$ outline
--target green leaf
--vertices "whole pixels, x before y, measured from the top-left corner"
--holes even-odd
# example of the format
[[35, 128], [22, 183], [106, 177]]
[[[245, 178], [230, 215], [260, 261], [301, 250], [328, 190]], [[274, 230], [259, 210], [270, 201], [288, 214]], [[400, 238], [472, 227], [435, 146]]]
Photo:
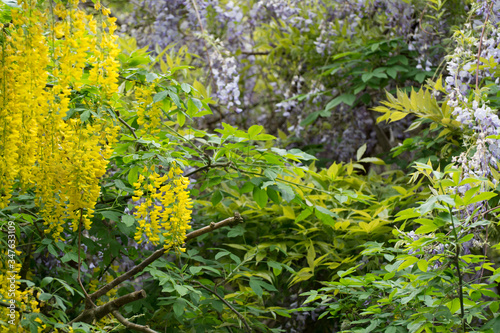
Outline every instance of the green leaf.
[[128, 174], [127, 178], [130, 185], [133, 186], [134, 183], [137, 183], [138, 177], [139, 167], [137, 166], [133, 166], [135, 167], [131, 168]]
[[162, 91], [158, 93], [156, 93], [153, 97], [153, 102], [156, 103], [165, 99], [168, 95], [168, 91]]
[[53, 296], [52, 294], [43, 292], [44, 293], [39, 294], [38, 299], [41, 301], [46, 301], [52, 298]]
[[358, 161], [359, 161], [365, 152], [367, 148], [367, 144], [366, 143], [362, 145], [357, 151], [356, 156]]
[[[333, 226], [335, 225], [335, 222], [331, 216], [331, 212], [329, 210], [330, 214], [326, 214], [319, 210], [317, 205], [315, 211], [315, 216], [324, 223], [328, 225]], [[320, 208], [323, 210], [327, 210], [325, 208], [319, 207]]]
[[315, 209], [324, 214], [328, 215], [332, 217], [336, 217], [336, 214], [325, 208], [320, 206], [315, 206]]
[[397, 333], [397, 328], [394, 326], [390, 326], [386, 328], [385, 333]]
[[313, 212], [313, 207], [309, 207], [304, 210], [296, 217], [295, 222], [297, 223], [305, 219], [310, 216]]
[[253, 197], [256, 202], [259, 206], [260, 208], [264, 208], [266, 206], [268, 199], [268, 195], [266, 190], [258, 187], [254, 187], [253, 192]]
[[211, 200], [211, 201], [214, 207], [215, 206], [223, 199], [223, 195], [221, 191], [220, 190], [216, 190], [213, 194]]
[[325, 109], [327, 111], [334, 108], [335, 107], [341, 103], [344, 103], [350, 106], [352, 106], [356, 100], [356, 96], [352, 94], [342, 94], [329, 102], [326, 106]]
[[251, 288], [257, 296], [262, 297], [263, 293], [263, 289], [262, 288], [259, 280], [252, 277], [251, 276], [249, 284]]
[[292, 188], [288, 185], [284, 184], [280, 182], [277, 182], [277, 185], [281, 193], [282, 198], [287, 202], [291, 202], [295, 197], [295, 194]]
[[178, 95], [174, 92], [172, 90], [168, 90], [167, 92], [170, 97], [173, 101], [179, 110], [183, 109], [182, 108], [181, 102]]
[[71, 261], [78, 262], [78, 254], [73, 252], [67, 252], [61, 259], [62, 262], [65, 263], [71, 260]]
[[123, 215], [122, 216], [122, 222], [128, 227], [130, 227], [135, 224], [135, 217], [133, 215], [129, 215], [125, 214]]
[[435, 221], [428, 219], [418, 219], [418, 223], [422, 224], [423, 225], [415, 230], [416, 235], [417, 234], [421, 234], [433, 232], [438, 229], [439, 229], [440, 226], [435, 223]]
[[279, 204], [280, 204], [281, 201], [276, 190], [273, 188], [276, 188], [276, 186], [272, 185], [274, 186], [268, 186], [267, 188], [267, 192], [268, 196], [274, 203]]
[[253, 190], [254, 186], [251, 182], [246, 182], [239, 190], [240, 193], [242, 194], [251, 192]]
[[248, 137], [250, 140], [254, 140], [257, 135], [263, 130], [263, 126], [257, 125], [252, 125], [248, 130]]
[[460, 310], [460, 302], [459, 298], [454, 298], [453, 300], [447, 303], [446, 304], [446, 305], [449, 309], [452, 314], [456, 314], [455, 313]]
[[362, 75], [362, 81], [365, 82], [369, 81], [373, 76], [373, 73], [366, 73]]
[[183, 315], [185, 307], [186, 304], [184, 299], [180, 298], [177, 298], [175, 302], [174, 301], [173, 309], [176, 317], [179, 318]]
[[305, 118], [305, 119], [301, 121], [300, 125], [305, 127], [306, 126], [311, 124], [319, 117], [320, 113], [321, 112], [314, 112], [310, 114]]
[[154, 80], [158, 78], [158, 75], [154, 73], [147, 73], [146, 76], [146, 81], [150, 83], [154, 81]]
[[189, 84], [183, 83], [181, 84], [181, 88], [185, 93], [189, 93], [191, 90], [191, 88]]
[[177, 115], [177, 121], [180, 127], [184, 126], [186, 119], [186, 117], [183, 112], [178, 112]]
[[472, 234], [469, 234], [463, 237], [459, 240], [458, 239], [458, 243], [463, 243], [471, 240], [474, 236], [474, 234], [470, 233]]
[[229, 237], [230, 238], [244, 235], [245, 231], [246, 231], [244, 227], [242, 225], [238, 225], [238, 226], [231, 227], [230, 231], [227, 233], [227, 237]]
[[45, 277], [40, 283], [40, 288], [43, 288], [54, 280], [54, 278], [52, 277]]
[[361, 264], [354, 266], [345, 271], [341, 270], [340, 270], [336, 273], [342, 278], [353, 273]]
[[397, 270], [400, 271], [416, 263], [419, 259], [415, 257], [411, 256], [408, 256], [404, 261], [398, 268]]
[[428, 266], [428, 262], [425, 260], [424, 259], [420, 259], [417, 263], [418, 268], [423, 272], [427, 272]]
[[87, 110], [83, 112], [80, 116], [81, 122], [85, 122], [89, 119], [90, 115], [91, 115], [90, 110]]
[[198, 266], [190, 266], [189, 268], [189, 272], [190, 271], [192, 275], [197, 275], [201, 270], [202, 272], [202, 267]]
[[360, 159], [359, 162], [364, 163], [370, 163], [378, 165], [385, 165], [385, 163], [382, 159], [375, 157], [367, 157]]
[[467, 205], [490, 199], [496, 196], [497, 196], [497, 194], [492, 192], [483, 192], [479, 194], [471, 198], [472, 199], [464, 203]]
[[49, 244], [47, 248], [48, 252], [54, 256], [57, 257], [59, 257], [59, 254], [56, 249], [52, 244]]
[[121, 214], [120, 212], [112, 211], [99, 211], [99, 212], [103, 217], [115, 222], [119, 221], [120, 219]]

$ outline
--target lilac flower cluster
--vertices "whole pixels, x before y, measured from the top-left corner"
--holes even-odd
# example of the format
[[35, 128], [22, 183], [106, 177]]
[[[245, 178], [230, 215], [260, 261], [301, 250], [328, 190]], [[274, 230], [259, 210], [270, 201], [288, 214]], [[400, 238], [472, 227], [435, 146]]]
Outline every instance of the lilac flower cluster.
[[476, 10], [476, 14], [483, 18], [484, 21], [488, 15], [488, 17], [489, 21], [496, 25], [500, 22], [500, 2], [496, 0], [489, 1], [487, 0], [478, 0], [478, 6]]
[[240, 95], [240, 91], [238, 85], [239, 77], [236, 60], [235, 58], [227, 55], [224, 58], [221, 53], [216, 50], [210, 53], [210, 58], [212, 62], [212, 71], [213, 79], [215, 83], [217, 91], [216, 93], [220, 104], [225, 106], [229, 109], [234, 110], [239, 113], [242, 111], [238, 106], [241, 104], [239, 99]]
[[[477, 53], [479, 46], [479, 39], [475, 39], [474, 50], [470, 48], [464, 49], [464, 46], [460, 45], [456, 48], [454, 53], [449, 59], [447, 66], [448, 74], [446, 80], [448, 92], [457, 87], [459, 93], [463, 96], [467, 96], [474, 85], [476, 81]], [[491, 33], [491, 37], [485, 40], [481, 44], [481, 58], [486, 59], [491, 63], [500, 63], [500, 49], [498, 48], [500, 44], [500, 30], [496, 30]], [[496, 85], [500, 82], [496, 69], [489, 66], [485, 66], [481, 61], [479, 71], [477, 74], [479, 82], [485, 80], [495, 81]], [[467, 40], [463, 40], [462, 43], [467, 43]]]
[[[454, 53], [449, 59], [447, 66], [449, 75], [446, 79], [448, 94], [448, 104], [453, 110], [453, 114], [466, 130], [471, 130], [473, 134], [475, 150], [474, 154], [469, 157], [467, 151], [455, 159], [463, 168], [464, 176], [477, 177], [486, 177], [491, 175], [490, 169], [493, 165], [496, 169], [497, 162], [500, 158], [500, 149], [499, 140], [490, 137], [500, 135], [500, 120], [496, 113], [496, 110], [492, 110], [485, 102], [479, 99], [469, 102], [468, 96], [477, 75], [479, 83], [486, 79], [499, 81], [496, 77], [496, 67], [485, 66], [477, 73], [473, 73], [476, 69], [476, 60], [471, 49], [478, 47], [479, 41], [471, 38], [471, 44], [467, 49], [467, 44], [462, 40], [460, 46], [456, 48]], [[494, 38], [489, 38], [483, 43], [484, 49], [481, 50], [481, 57], [500, 63], [500, 51], [498, 47], [500, 43], [500, 31], [496, 29], [493, 32]]]
[[[496, 111], [487, 104], [485, 91], [480, 92], [476, 90], [476, 94], [472, 95], [471, 91], [475, 88], [477, 76], [478, 89], [483, 87], [485, 81], [494, 81], [498, 83], [497, 65], [500, 61], [500, 31], [495, 23], [491, 32], [487, 28], [483, 37], [483, 22], [466, 26], [468, 30], [457, 34], [458, 44], [454, 52], [448, 59], [447, 67], [449, 75], [446, 79], [446, 88], [448, 92], [448, 106], [452, 108], [455, 119], [461, 123], [469, 140], [466, 144], [467, 151], [454, 158], [453, 162], [458, 164], [462, 170], [461, 178], [489, 178], [495, 186], [497, 182], [492, 175], [492, 169], [498, 169], [498, 162], [500, 158], [500, 142], [497, 138], [500, 133], [500, 120]], [[479, 213], [484, 212], [488, 209], [486, 200], [468, 206], [457, 212], [457, 217], [463, 221], [467, 219], [471, 224], [479, 218]], [[464, 253], [470, 253], [471, 248], [481, 246], [480, 239], [478, 233], [482, 228], [475, 228], [473, 240], [463, 244]], [[481, 15], [485, 21], [486, 12], [491, 6], [485, 1], [480, 3], [476, 13]], [[471, 188], [470, 184], [466, 184], [455, 189], [457, 193], [463, 195]], [[489, 63], [480, 62], [480, 70], [476, 72], [478, 59], [477, 54], [481, 44], [481, 54], [480, 57], [486, 59]], [[497, 14], [493, 11], [490, 16], [493, 23], [498, 22], [496, 18]], [[480, 38], [484, 38], [480, 44]]]

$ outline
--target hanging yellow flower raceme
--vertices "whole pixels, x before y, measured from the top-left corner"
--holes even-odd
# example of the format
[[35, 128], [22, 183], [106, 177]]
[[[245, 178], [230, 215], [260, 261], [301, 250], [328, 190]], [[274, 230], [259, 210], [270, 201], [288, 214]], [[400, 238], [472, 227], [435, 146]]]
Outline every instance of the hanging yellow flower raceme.
[[135, 95], [137, 103], [137, 117], [138, 115], [137, 123], [143, 127], [137, 134], [143, 135], [148, 133], [150, 134], [154, 134], [159, 132], [161, 127], [161, 109], [158, 102], [156, 104], [153, 100], [153, 96], [156, 94], [155, 87], [156, 85], [154, 81], [153, 83], [146, 85], [142, 85], [136, 86], [135, 91]]
[[166, 250], [174, 246], [181, 251], [185, 250], [182, 247], [185, 241], [186, 231], [190, 229], [192, 202], [189, 196], [188, 191], [189, 179], [182, 176], [183, 171], [174, 163], [167, 174], [161, 176], [156, 172], [154, 167], [144, 169], [137, 182], [133, 184], [135, 189], [133, 200], [144, 199], [134, 214], [138, 221], [139, 227], [134, 238], [138, 243], [142, 242], [143, 235], [152, 243], [156, 245], [160, 243], [160, 234], [164, 239], [163, 245]]
[[[101, 111], [101, 106], [117, 91], [118, 65], [117, 57], [119, 50], [116, 42], [114, 18], [109, 18], [109, 10], [99, 5], [97, 18], [78, 9], [79, 0], [71, 0], [65, 5], [32, 0], [21, 2], [21, 8], [12, 10], [12, 24], [1, 28], [0, 59], [0, 209], [7, 206], [14, 190], [34, 189], [40, 211], [46, 226], [45, 232], [57, 240], [62, 239], [62, 233], [67, 222], [71, 222], [75, 231], [81, 223], [89, 229], [95, 205], [100, 193], [99, 179], [103, 176], [119, 129], [106, 114]], [[68, 112], [74, 107], [73, 97], [82, 89], [92, 87], [93, 94], [86, 94], [82, 101], [95, 116], [84, 122], [79, 118], [67, 119]]]

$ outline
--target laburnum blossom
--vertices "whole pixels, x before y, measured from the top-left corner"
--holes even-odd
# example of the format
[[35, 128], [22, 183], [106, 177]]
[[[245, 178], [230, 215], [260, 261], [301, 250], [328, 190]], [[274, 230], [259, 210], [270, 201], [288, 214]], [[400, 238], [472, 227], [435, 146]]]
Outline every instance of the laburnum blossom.
[[161, 175], [156, 172], [154, 167], [150, 168], [145, 167], [137, 182], [133, 184], [135, 190], [133, 200], [138, 201], [142, 196], [145, 200], [138, 206], [134, 214], [138, 221], [139, 227], [135, 235], [135, 240], [140, 244], [144, 237], [155, 246], [161, 242], [160, 235], [164, 237], [163, 246], [167, 249], [174, 247], [183, 251], [182, 246], [185, 240], [186, 232], [191, 228], [189, 224], [191, 220], [192, 204], [188, 191], [189, 179], [182, 176], [183, 171], [177, 165], [173, 164], [168, 173]]
[[155, 91], [155, 87], [156, 85], [154, 81], [152, 84], [144, 85], [140, 85], [135, 88], [135, 95], [137, 103], [137, 123], [142, 126], [141, 130], [137, 132], [139, 135], [148, 134], [154, 134], [159, 132], [161, 127], [161, 117], [162, 111], [158, 102], [155, 103], [153, 100], [153, 96], [156, 92]]
[[[66, 4], [58, 3], [51, 8], [35, 1], [20, 1], [20, 8], [12, 9], [12, 23], [1, 27], [0, 68], [0, 209], [9, 204], [15, 185], [22, 191], [32, 189], [36, 196], [36, 203], [45, 225], [45, 233], [51, 235], [56, 241], [61, 239], [65, 227], [69, 222], [76, 231], [81, 224], [86, 230], [90, 228], [96, 202], [100, 194], [100, 178], [104, 175], [119, 129], [108, 116], [100, 114], [99, 105], [105, 103], [118, 89], [118, 62], [116, 58], [119, 52], [116, 42], [114, 19], [109, 17], [109, 10], [97, 3], [96, 8], [100, 13], [97, 20], [78, 8], [79, 0], [70, 0]], [[69, 117], [71, 110], [74, 106], [74, 92], [89, 86], [97, 87], [96, 93], [85, 102], [89, 109], [87, 113], [97, 115], [89, 121], [82, 117]]]

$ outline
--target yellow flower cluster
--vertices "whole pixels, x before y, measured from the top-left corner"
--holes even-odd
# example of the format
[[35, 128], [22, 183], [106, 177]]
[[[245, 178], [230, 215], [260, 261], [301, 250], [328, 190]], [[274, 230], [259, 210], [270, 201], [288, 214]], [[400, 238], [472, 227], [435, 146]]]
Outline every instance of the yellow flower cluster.
[[[71, 221], [75, 231], [81, 222], [88, 230], [100, 191], [99, 178], [104, 174], [118, 131], [112, 120], [100, 111], [100, 106], [118, 90], [117, 82], [119, 65], [116, 59], [119, 51], [116, 41], [114, 18], [109, 18], [109, 10], [97, 4], [99, 12], [96, 19], [77, 8], [79, 0], [73, 0], [55, 5], [42, 1], [21, 1], [21, 8], [12, 11], [12, 23], [0, 28], [0, 209], [9, 204], [15, 184], [19, 183], [22, 191], [33, 187], [37, 197], [37, 203], [47, 228], [44, 232], [52, 234], [54, 239], [59, 240], [66, 222]], [[89, 121], [84, 122], [79, 119], [65, 119], [74, 105], [72, 100], [74, 92], [92, 86], [88, 99], [83, 101], [94, 115]]]
[[153, 102], [153, 97], [155, 93], [155, 83], [149, 84], [151, 85], [136, 86], [135, 91], [135, 95], [137, 103], [137, 117], [138, 115], [137, 123], [142, 126], [141, 130], [137, 133], [141, 135], [148, 133], [153, 134], [160, 132], [161, 118], [161, 109], [158, 104]]
[[[7, 261], [9, 257], [7, 251], [2, 251], [0, 262], [0, 301], [7, 305], [7, 306], [0, 306], [0, 315], [3, 320], [9, 324], [6, 326], [0, 326], [0, 333], [7, 332], [11, 332], [12, 326], [11, 324], [17, 325], [20, 319], [19, 317], [22, 312], [40, 313], [40, 303], [34, 295], [34, 291], [33, 287], [27, 288], [24, 290], [19, 289], [21, 276], [18, 274], [14, 274], [10, 272], [20, 272], [22, 264], [17, 262], [14, 269], [8, 265]], [[11, 309], [8, 307], [12, 304], [18, 309]], [[20, 329], [19, 332], [29, 332], [21, 329]], [[20, 255], [20, 251], [16, 251], [16, 255]], [[10, 303], [12, 299], [16, 303]]]
[[139, 227], [134, 238], [138, 243], [142, 242], [143, 233], [149, 241], [155, 245], [159, 244], [161, 240], [160, 235], [164, 238], [163, 244], [165, 249], [176, 247], [183, 251], [181, 247], [185, 241], [186, 231], [191, 228], [189, 224], [191, 219], [192, 207], [192, 202], [189, 196], [187, 188], [189, 184], [189, 179], [182, 176], [183, 171], [173, 163], [168, 173], [161, 176], [156, 172], [154, 166], [149, 169], [145, 167], [137, 182], [133, 184], [135, 189], [133, 200], [139, 200], [142, 196], [145, 200], [137, 207], [137, 211], [134, 214], [138, 221]]

